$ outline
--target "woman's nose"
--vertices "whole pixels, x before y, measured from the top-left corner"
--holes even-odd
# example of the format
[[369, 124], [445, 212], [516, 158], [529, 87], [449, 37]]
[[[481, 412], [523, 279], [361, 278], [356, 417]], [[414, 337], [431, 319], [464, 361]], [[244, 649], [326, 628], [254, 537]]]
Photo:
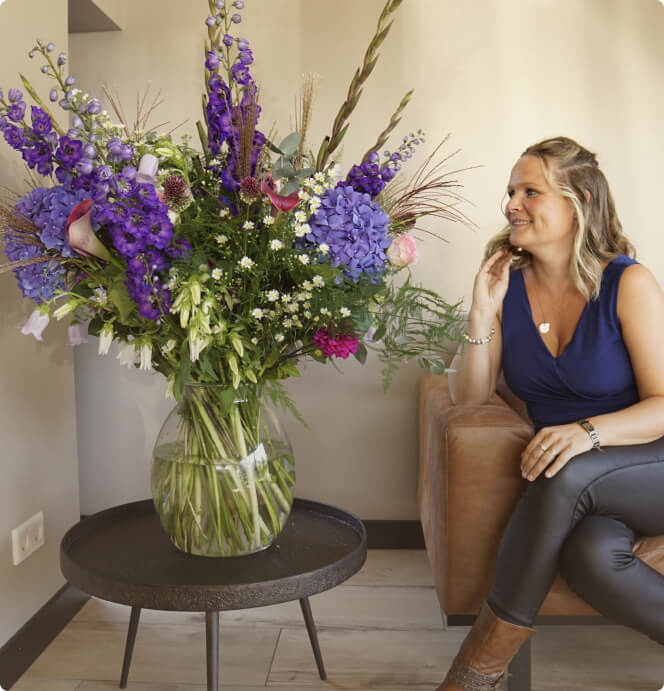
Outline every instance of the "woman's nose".
[[519, 197], [517, 193], [514, 193], [508, 200], [505, 208], [506, 212], [506, 215], [515, 211], [521, 208], [521, 203]]

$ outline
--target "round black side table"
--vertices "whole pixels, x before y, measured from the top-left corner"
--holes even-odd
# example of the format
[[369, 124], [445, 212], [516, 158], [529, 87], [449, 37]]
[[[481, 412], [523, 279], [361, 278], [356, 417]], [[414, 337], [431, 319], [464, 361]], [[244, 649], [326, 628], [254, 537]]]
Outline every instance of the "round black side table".
[[163, 531], [151, 499], [117, 506], [90, 516], [71, 528], [62, 539], [60, 551], [62, 573], [69, 583], [93, 596], [132, 607], [119, 688], [126, 688], [129, 670], [141, 609], [205, 612], [206, 628], [207, 690], [218, 691], [219, 612], [263, 606], [299, 599], [321, 680], [326, 677], [308, 596], [330, 589], [346, 580], [360, 569], [366, 558], [366, 531], [361, 521], [353, 514], [332, 506], [303, 499], [295, 499], [292, 511], [282, 533], [268, 549], [248, 556], [225, 558], [210, 558], [188, 555], [175, 548]]

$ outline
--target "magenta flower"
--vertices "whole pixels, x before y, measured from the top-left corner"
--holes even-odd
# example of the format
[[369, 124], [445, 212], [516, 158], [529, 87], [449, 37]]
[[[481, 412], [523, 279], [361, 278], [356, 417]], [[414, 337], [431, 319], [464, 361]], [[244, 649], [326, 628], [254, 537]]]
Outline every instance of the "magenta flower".
[[313, 341], [315, 346], [321, 350], [328, 358], [334, 356], [346, 359], [357, 351], [358, 343], [358, 337], [352, 333], [337, 332], [333, 338], [327, 329], [318, 329], [314, 335]]
[[110, 261], [110, 255], [108, 251], [95, 235], [91, 223], [91, 216], [94, 203], [90, 198], [81, 202], [74, 207], [69, 216], [66, 226], [65, 233], [68, 244], [75, 251], [84, 256], [93, 256], [101, 259], [107, 262]]
[[277, 186], [276, 182], [273, 178], [270, 171], [264, 177], [261, 183], [261, 191], [268, 196], [273, 205], [280, 211], [289, 211], [299, 204], [300, 201], [298, 192], [294, 192], [286, 197], [278, 194]]

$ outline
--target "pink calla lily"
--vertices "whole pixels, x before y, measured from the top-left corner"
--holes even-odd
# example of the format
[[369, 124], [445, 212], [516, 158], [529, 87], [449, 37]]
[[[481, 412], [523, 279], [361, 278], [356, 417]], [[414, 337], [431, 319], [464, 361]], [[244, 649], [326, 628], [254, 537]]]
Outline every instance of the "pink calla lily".
[[94, 233], [91, 223], [91, 216], [94, 203], [90, 198], [81, 202], [72, 209], [67, 222], [65, 232], [66, 238], [68, 243], [73, 250], [84, 256], [93, 256], [101, 259], [105, 261], [110, 261], [110, 255], [107, 249], [98, 239]]
[[299, 204], [300, 200], [298, 191], [286, 196], [279, 195], [277, 191], [277, 185], [270, 172], [268, 172], [263, 179], [261, 183], [261, 192], [267, 195], [274, 206], [281, 211], [289, 211]]

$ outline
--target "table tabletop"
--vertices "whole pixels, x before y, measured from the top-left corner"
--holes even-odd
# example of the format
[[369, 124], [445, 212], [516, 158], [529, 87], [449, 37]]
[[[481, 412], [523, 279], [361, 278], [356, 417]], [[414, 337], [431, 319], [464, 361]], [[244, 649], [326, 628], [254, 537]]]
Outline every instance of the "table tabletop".
[[366, 531], [360, 519], [348, 512], [327, 504], [296, 498], [285, 527], [269, 548], [250, 555], [235, 557], [212, 558], [186, 554], [175, 547], [164, 532], [151, 499], [116, 506], [88, 517], [71, 528], [62, 539], [60, 551], [62, 573], [71, 584], [89, 594], [113, 602], [150, 609], [186, 611], [218, 611], [258, 607], [307, 597], [338, 585], [358, 571], [366, 560]]

